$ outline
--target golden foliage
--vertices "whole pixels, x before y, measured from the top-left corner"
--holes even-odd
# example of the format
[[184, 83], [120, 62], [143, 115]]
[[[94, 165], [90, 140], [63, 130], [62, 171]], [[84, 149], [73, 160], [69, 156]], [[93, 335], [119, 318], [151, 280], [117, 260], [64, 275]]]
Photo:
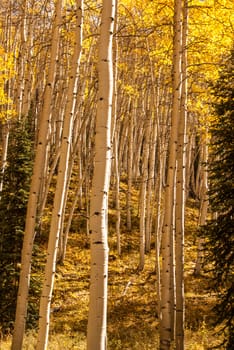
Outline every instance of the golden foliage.
[[5, 52], [4, 48], [0, 46], [0, 120], [3, 121], [10, 119], [15, 115], [15, 113], [12, 100], [8, 94], [7, 88], [7, 84], [9, 81], [14, 75], [14, 64], [13, 55]]

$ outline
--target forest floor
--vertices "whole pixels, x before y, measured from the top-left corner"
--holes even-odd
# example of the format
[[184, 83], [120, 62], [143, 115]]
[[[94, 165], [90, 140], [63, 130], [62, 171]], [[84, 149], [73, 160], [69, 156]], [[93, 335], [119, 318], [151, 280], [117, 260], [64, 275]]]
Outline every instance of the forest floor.
[[[116, 239], [115, 234], [111, 228], [109, 239], [110, 254], [109, 263], [108, 318], [108, 350], [159, 349], [159, 322], [157, 312], [156, 279], [155, 266], [155, 255], [153, 243], [151, 252], [145, 256], [145, 268], [141, 273], [137, 269], [139, 258], [139, 235], [138, 231], [127, 232], [123, 230], [121, 237], [122, 254], [119, 258], [116, 251]], [[71, 234], [69, 238], [66, 258], [63, 266], [58, 266], [57, 269], [54, 294], [52, 302], [50, 336], [48, 349], [61, 350], [81, 350], [86, 349], [86, 332], [88, 312], [89, 290], [89, 269], [90, 263], [88, 238], [81, 227]], [[186, 311], [185, 321], [186, 325], [185, 336], [185, 350], [195, 350], [212, 349], [220, 338], [211, 325], [214, 317], [211, 310], [215, 302], [215, 296], [206, 291], [210, 280], [204, 274], [196, 278], [193, 273], [196, 259], [196, 247], [197, 211], [195, 203], [190, 203], [186, 216], [185, 259], [185, 289]], [[24, 343], [24, 349], [34, 350], [36, 338], [34, 331], [29, 331]], [[0, 342], [0, 350], [6, 350], [10, 348], [10, 340]], [[110, 210], [110, 223], [114, 221], [113, 215]]]

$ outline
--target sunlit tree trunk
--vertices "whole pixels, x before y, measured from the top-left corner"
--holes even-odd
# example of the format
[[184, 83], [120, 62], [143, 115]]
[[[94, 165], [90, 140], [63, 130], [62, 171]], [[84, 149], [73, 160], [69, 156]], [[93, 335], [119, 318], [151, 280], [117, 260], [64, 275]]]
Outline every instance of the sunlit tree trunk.
[[12, 344], [12, 350], [21, 350], [22, 346], [27, 312], [28, 294], [30, 281], [31, 262], [33, 245], [35, 234], [35, 229], [37, 214], [37, 207], [42, 175], [44, 170], [44, 164], [47, 145], [47, 135], [50, 122], [51, 104], [55, 78], [55, 71], [57, 58], [59, 38], [59, 29], [61, 21], [61, 12], [62, 0], [58, 0], [56, 4], [55, 16], [53, 24], [52, 38], [51, 55], [47, 81], [46, 84], [44, 96], [44, 102], [40, 118], [40, 124], [35, 158], [31, 183], [26, 217], [25, 232], [22, 251], [20, 277], [18, 290], [16, 314]]
[[67, 185], [67, 180], [69, 167], [68, 166], [71, 149], [71, 142], [75, 103], [77, 94], [77, 86], [80, 62], [81, 55], [82, 35], [82, 16], [83, 4], [82, 0], [77, 0], [77, 17], [75, 41], [73, 57], [69, 74], [69, 81], [63, 128], [62, 135], [61, 151], [59, 163], [57, 180], [53, 206], [50, 229], [44, 280], [40, 302], [39, 319], [39, 327], [37, 345], [36, 350], [43, 350], [47, 348], [50, 317], [50, 309], [56, 266], [56, 262], [58, 249], [59, 237], [62, 224], [64, 205], [66, 199]]
[[187, 132], [187, 51], [187, 22], [188, 20], [187, 1], [185, 0], [183, 6], [183, 17], [182, 40], [181, 73], [181, 93], [180, 116], [178, 132], [177, 168], [176, 191], [176, 206], [175, 239], [175, 244], [176, 280], [176, 326], [175, 341], [177, 350], [184, 350], [184, 320], [185, 316], [184, 293], [184, 218], [185, 214], [186, 186], [186, 154]]
[[107, 290], [108, 268], [108, 224], [107, 220], [108, 210], [108, 196], [110, 175], [111, 163], [111, 124], [112, 106], [113, 84], [112, 51], [112, 41], [115, 10], [115, 1], [107, 0], [103, 0], [103, 5], [101, 19], [98, 58], [98, 69], [99, 87], [97, 107], [95, 142], [94, 170], [93, 177], [90, 207], [90, 230], [91, 256], [90, 298], [87, 334], [87, 350], [103, 350], [107, 348], [107, 337], [106, 333], [107, 321]]
[[173, 70], [172, 74], [173, 84], [173, 95], [170, 136], [168, 153], [169, 154], [165, 195], [165, 212], [162, 235], [162, 242], [161, 246], [162, 252], [161, 292], [161, 309], [160, 332], [160, 350], [169, 350], [173, 339], [174, 329], [174, 302], [175, 296], [174, 294], [175, 286], [171, 285], [174, 280], [174, 249], [173, 245], [174, 223], [175, 223], [174, 216], [175, 188], [176, 166], [176, 157], [178, 137], [178, 130], [181, 90], [180, 82], [181, 62], [180, 52], [181, 48], [181, 0], [175, 0], [174, 5], [174, 27], [173, 50]]
[[120, 227], [121, 217], [120, 198], [120, 176], [119, 171], [118, 152], [118, 138], [116, 134], [114, 144], [114, 154], [115, 174], [115, 191], [116, 191], [115, 195], [115, 199], [116, 219], [116, 229], [117, 245], [117, 249], [118, 255], [121, 255], [121, 242]]
[[9, 143], [9, 123], [7, 120], [2, 126], [2, 141], [3, 139], [2, 147], [2, 151], [0, 167], [0, 201], [3, 187], [3, 177], [7, 163], [8, 141]]
[[140, 212], [139, 211], [140, 217], [140, 252], [139, 271], [143, 270], [145, 262], [145, 254], [146, 232], [146, 211], [147, 189], [148, 176], [149, 148], [149, 140], [150, 136], [151, 122], [147, 108], [147, 103], [145, 100], [145, 117], [144, 136], [142, 156], [142, 175], [141, 179], [140, 198], [139, 208]]
[[19, 50], [18, 61], [17, 68], [18, 66], [17, 79], [17, 100], [16, 107], [18, 116], [21, 117], [22, 113], [23, 95], [24, 95], [25, 79], [24, 81], [25, 68], [26, 62], [25, 57], [27, 53], [26, 45], [27, 41], [27, 11], [28, 1], [24, 0], [21, 6], [22, 6], [22, 14], [20, 24], [20, 38], [21, 44]]
[[[127, 186], [126, 205], [126, 209], [126, 213], [127, 219], [126, 217], [127, 225], [127, 230], [131, 232], [132, 225], [131, 221], [132, 211], [132, 187], [133, 167], [133, 126], [134, 122], [133, 119], [134, 117], [131, 112], [129, 116], [128, 138], [128, 160], [127, 162], [128, 166], [127, 173], [128, 179], [127, 177], [128, 183], [127, 181], [128, 188]], [[133, 102], [130, 102], [129, 107], [131, 107], [132, 103]]]
[[[121, 236], [120, 227], [121, 219], [120, 196], [120, 180], [119, 157], [118, 153], [119, 141], [119, 128], [120, 124], [119, 119], [117, 122], [118, 96], [118, 82], [117, 84], [118, 76], [118, 64], [119, 50], [118, 37], [116, 34], [113, 46], [114, 55], [113, 59], [114, 75], [113, 95], [112, 120], [111, 137], [113, 145], [114, 161], [115, 186], [115, 198], [116, 220], [116, 227], [117, 249], [118, 255], [121, 255]], [[116, 0], [115, 7], [115, 14], [114, 33], [118, 33], [118, 0]]]
[[156, 152], [157, 136], [158, 138], [157, 131], [157, 117], [159, 116], [153, 116], [151, 111], [150, 110], [151, 119], [152, 117], [151, 138], [149, 148], [149, 172], [147, 184], [147, 192], [146, 213], [146, 239], [145, 248], [146, 252], [150, 252], [151, 246], [152, 224], [153, 214], [152, 205], [152, 201], [154, 189], [155, 182], [154, 179], [156, 177], [155, 170], [155, 156]]

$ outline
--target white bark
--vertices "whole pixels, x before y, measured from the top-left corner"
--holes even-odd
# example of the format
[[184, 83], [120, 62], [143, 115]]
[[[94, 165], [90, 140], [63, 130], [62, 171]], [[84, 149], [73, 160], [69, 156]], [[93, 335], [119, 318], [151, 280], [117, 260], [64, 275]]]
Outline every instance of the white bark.
[[113, 83], [112, 52], [112, 42], [115, 8], [115, 0], [103, 0], [103, 4], [101, 20], [98, 59], [98, 68], [99, 86], [96, 125], [95, 144], [94, 173], [93, 177], [90, 207], [90, 229], [91, 251], [91, 268], [90, 291], [90, 301], [88, 321], [87, 350], [102, 350], [106, 349], [107, 345], [106, 329], [107, 325], [107, 288], [108, 266], [108, 225], [107, 221], [108, 209], [108, 196], [110, 175], [111, 163], [111, 126]]
[[145, 253], [146, 231], [146, 208], [147, 190], [148, 174], [149, 152], [149, 141], [151, 125], [151, 121], [148, 114], [147, 108], [147, 104], [146, 102], [145, 111], [146, 117], [145, 124], [145, 128], [143, 145], [142, 160], [143, 164], [142, 165], [142, 176], [141, 180], [140, 199], [139, 209], [140, 209], [140, 254], [139, 269], [140, 271], [143, 270], [145, 262]]
[[63, 215], [62, 214], [66, 197], [68, 172], [69, 168], [68, 165], [71, 149], [71, 142], [75, 103], [77, 94], [77, 86], [80, 62], [81, 55], [82, 35], [82, 18], [83, 4], [82, 0], [77, 0], [77, 17], [75, 43], [73, 57], [71, 67], [69, 74], [69, 80], [67, 102], [66, 102], [64, 122], [62, 135], [61, 152], [59, 163], [58, 174], [53, 206], [47, 253], [47, 258], [45, 270], [45, 275], [40, 302], [39, 321], [39, 328], [36, 350], [43, 350], [47, 348], [49, 330], [50, 314], [50, 308], [55, 274], [56, 270], [56, 262], [58, 247]]
[[114, 151], [115, 171], [115, 186], [116, 190], [115, 197], [116, 221], [116, 229], [117, 245], [117, 249], [118, 255], [121, 255], [121, 240], [120, 227], [121, 217], [120, 198], [120, 176], [119, 171], [118, 152], [118, 139], [116, 134], [114, 144]]
[[184, 222], [185, 212], [186, 190], [186, 155], [187, 133], [187, 50], [187, 24], [188, 18], [187, 1], [184, 1], [183, 14], [182, 45], [182, 58], [181, 65], [182, 75], [181, 79], [182, 83], [181, 96], [180, 121], [179, 123], [178, 138], [177, 165], [176, 197], [176, 225], [175, 242], [176, 246], [175, 250], [176, 268], [176, 324], [175, 341], [177, 350], [184, 350], [184, 325], [185, 313], [184, 290]]
[[27, 40], [27, 9], [28, 3], [27, 5], [27, 0], [24, 0], [22, 7], [23, 14], [20, 23], [20, 34], [21, 44], [19, 52], [18, 62], [17, 87], [17, 102], [16, 107], [19, 118], [22, 116], [22, 109], [23, 99], [25, 84], [24, 73], [25, 75], [25, 56], [27, 52], [27, 44], [26, 46]]
[[174, 285], [170, 285], [174, 282], [174, 255], [173, 239], [174, 229], [174, 205], [176, 166], [176, 157], [178, 137], [178, 127], [180, 103], [180, 88], [180, 75], [181, 69], [180, 65], [181, 35], [181, 0], [175, 0], [174, 17], [174, 29], [173, 52], [173, 71], [172, 75], [173, 79], [173, 96], [170, 137], [169, 144], [169, 155], [165, 196], [165, 212], [162, 236], [162, 258], [161, 289], [161, 311], [160, 334], [160, 350], [169, 350], [173, 339], [173, 334], [174, 326], [173, 321], [174, 305]]
[[145, 246], [146, 252], [150, 252], [151, 246], [152, 227], [153, 209], [152, 201], [155, 182], [154, 184], [155, 172], [155, 158], [156, 150], [157, 136], [158, 138], [157, 131], [157, 119], [156, 121], [157, 116], [153, 116], [153, 115], [152, 111], [149, 111], [150, 114], [150, 118], [152, 118], [152, 122], [150, 139], [149, 152], [149, 171], [147, 185], [147, 191], [146, 212], [146, 241]]
[[[129, 116], [129, 117], [128, 138], [128, 151], [127, 172], [127, 185], [128, 183], [126, 198], [126, 207], [127, 214], [126, 212], [127, 219], [126, 217], [127, 225], [127, 230], [131, 232], [131, 218], [132, 206], [131, 202], [132, 194], [132, 187], [133, 167], [133, 148], [134, 150], [133, 143], [133, 116], [131, 112]], [[130, 103], [131, 107], [132, 103]]]
[[[116, 221], [116, 229], [117, 245], [117, 249], [118, 255], [121, 255], [121, 238], [120, 227], [121, 219], [120, 196], [120, 175], [119, 162], [118, 153], [119, 141], [118, 137], [119, 133], [119, 122], [117, 122], [118, 92], [118, 86], [117, 82], [118, 78], [118, 63], [119, 53], [118, 36], [116, 35], [113, 45], [114, 57], [113, 63], [114, 71], [113, 97], [113, 103], [112, 112], [113, 116], [112, 118], [111, 137], [113, 145], [114, 151], [114, 158], [115, 180], [115, 187], [116, 191], [115, 196]], [[118, 0], [116, 0], [115, 7], [115, 15], [114, 32], [117, 33], [118, 31]]]
[[7, 120], [2, 126], [2, 137], [3, 141], [2, 148], [1, 162], [0, 167], [0, 201], [3, 187], [3, 178], [5, 170], [7, 163], [7, 157], [9, 138], [9, 123]]

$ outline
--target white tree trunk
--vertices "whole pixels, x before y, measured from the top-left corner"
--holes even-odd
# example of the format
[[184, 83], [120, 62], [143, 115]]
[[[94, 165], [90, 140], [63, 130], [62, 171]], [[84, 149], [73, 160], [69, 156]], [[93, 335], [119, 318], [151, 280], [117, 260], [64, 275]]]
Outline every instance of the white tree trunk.
[[141, 180], [140, 199], [139, 210], [140, 208], [140, 256], [139, 267], [138, 267], [140, 271], [144, 269], [145, 259], [145, 253], [146, 231], [146, 209], [147, 189], [148, 175], [149, 175], [148, 171], [149, 157], [149, 142], [151, 125], [151, 121], [148, 114], [149, 114], [147, 110], [147, 103], [145, 103], [145, 111], [146, 117], [145, 124], [144, 129], [145, 127], [144, 137], [142, 157], [142, 176]]
[[3, 141], [2, 148], [2, 152], [0, 168], [0, 201], [3, 187], [3, 179], [5, 170], [7, 163], [8, 144], [9, 140], [9, 123], [7, 120], [2, 126], [2, 137]]
[[24, 0], [22, 5], [22, 10], [23, 12], [20, 23], [20, 35], [21, 43], [20, 47], [18, 60], [17, 89], [17, 101], [16, 108], [19, 118], [21, 118], [22, 114], [23, 94], [24, 96], [25, 81], [24, 77], [25, 71], [26, 61], [25, 57], [27, 53], [27, 44], [26, 46], [27, 40], [27, 11], [28, 1]]
[[121, 217], [120, 198], [120, 176], [119, 171], [118, 152], [118, 138], [116, 134], [114, 144], [114, 151], [115, 171], [115, 187], [116, 191], [115, 198], [116, 220], [116, 229], [117, 245], [117, 249], [118, 255], [121, 255], [121, 240], [120, 227]]
[[[120, 227], [121, 219], [120, 196], [120, 176], [118, 148], [119, 146], [119, 122], [117, 122], [118, 93], [118, 86], [117, 82], [118, 78], [118, 61], [119, 53], [118, 36], [116, 35], [113, 45], [114, 56], [113, 57], [114, 76], [113, 93], [113, 104], [112, 111], [111, 136], [114, 152], [113, 150], [114, 156], [114, 161], [115, 183], [115, 199], [116, 221], [116, 229], [117, 245], [117, 249], [118, 255], [121, 255], [121, 236]], [[116, 0], [115, 7], [115, 15], [114, 32], [117, 33], [118, 31], [118, 0]]]
[[184, 290], [184, 222], [185, 212], [186, 190], [186, 155], [187, 133], [187, 50], [187, 26], [188, 16], [187, 1], [185, 0], [183, 10], [182, 46], [182, 56], [181, 67], [182, 73], [181, 82], [182, 86], [181, 91], [181, 98], [180, 119], [178, 133], [177, 167], [176, 194], [176, 225], [175, 242], [176, 246], [175, 249], [176, 271], [176, 332], [175, 334], [176, 350], [184, 350], [184, 325], [185, 313]]
[[90, 299], [87, 334], [87, 350], [104, 350], [107, 346], [107, 337], [106, 333], [107, 321], [107, 290], [108, 268], [108, 224], [107, 220], [108, 210], [108, 196], [110, 175], [111, 163], [111, 126], [113, 83], [112, 52], [112, 41], [115, 10], [115, 0], [103, 0], [103, 6], [101, 20], [99, 46], [98, 68], [99, 86], [96, 123], [95, 146], [94, 171], [90, 207], [90, 229], [91, 251], [91, 268], [90, 291]]
[[69, 168], [68, 166], [71, 148], [72, 126], [73, 128], [74, 110], [77, 93], [77, 86], [80, 62], [81, 55], [82, 35], [82, 23], [83, 1], [79, 0], [77, 2], [77, 17], [75, 43], [73, 57], [69, 74], [69, 80], [67, 102], [66, 102], [64, 122], [62, 135], [61, 152], [59, 163], [58, 174], [53, 206], [47, 253], [47, 258], [45, 270], [45, 275], [40, 302], [39, 321], [39, 328], [36, 350], [43, 350], [47, 348], [50, 317], [50, 308], [55, 274], [56, 270], [56, 261], [62, 222], [65, 198], [66, 198], [68, 172]]
[[[127, 213], [126, 214], [127, 226], [127, 230], [131, 232], [131, 217], [132, 207], [131, 203], [132, 191], [132, 186], [133, 166], [133, 120], [133, 116], [131, 112], [129, 117], [128, 138], [128, 158], [127, 165], [128, 163], [127, 176], [128, 177], [127, 184], [128, 184], [126, 198], [126, 204], [127, 208], [126, 209]], [[130, 103], [131, 107], [132, 103]]]
[[151, 247], [152, 224], [153, 212], [153, 208], [152, 201], [154, 191], [155, 181], [154, 182], [155, 174], [155, 162], [156, 146], [158, 134], [157, 133], [157, 119], [156, 121], [157, 115], [155, 117], [151, 111], [150, 110], [151, 119], [152, 117], [151, 138], [149, 148], [149, 172], [147, 186], [147, 192], [146, 213], [146, 243], [145, 245], [147, 254], [149, 251], [150, 253]]
[[181, 0], [175, 0], [174, 6], [174, 29], [173, 52], [173, 71], [172, 75], [173, 81], [173, 96], [172, 107], [171, 126], [169, 144], [169, 155], [165, 196], [165, 212], [162, 236], [162, 262], [161, 285], [161, 305], [160, 340], [160, 350], [169, 350], [173, 339], [174, 327], [173, 321], [174, 319], [174, 288], [174, 269], [174, 248], [173, 244], [174, 240], [173, 236], [174, 232], [174, 216], [175, 212], [174, 208], [175, 196], [176, 157], [178, 137], [178, 128], [181, 92], [181, 82], [180, 78], [181, 66], [181, 59], [180, 55], [181, 45]]

